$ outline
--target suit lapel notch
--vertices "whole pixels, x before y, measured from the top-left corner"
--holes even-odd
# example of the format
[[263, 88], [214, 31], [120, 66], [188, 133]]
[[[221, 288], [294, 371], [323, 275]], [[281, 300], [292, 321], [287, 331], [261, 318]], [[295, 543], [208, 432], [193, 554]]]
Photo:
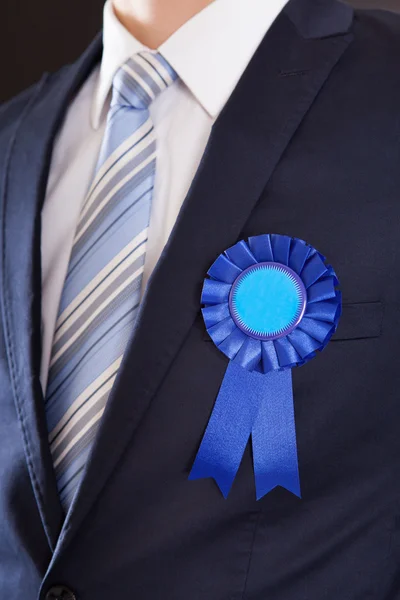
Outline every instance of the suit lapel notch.
[[316, 39], [345, 34], [349, 32], [353, 21], [354, 13], [354, 9], [350, 6], [339, 1], [333, 0], [290, 0], [284, 10], [303, 38], [308, 39]]
[[[133, 336], [107, 405], [83, 480], [68, 517], [60, 551], [69, 543], [110, 477], [117, 463], [149, 407], [200, 310], [201, 284], [210, 265], [221, 252], [236, 242], [253, 208], [260, 198], [278, 162], [321, 88], [350, 41], [350, 37], [314, 41], [313, 46], [299, 34], [283, 12], [266, 36], [216, 123], [202, 161], [167, 245], [150, 280]], [[298, 77], [284, 77], [280, 74], [295, 70], [304, 73]]]

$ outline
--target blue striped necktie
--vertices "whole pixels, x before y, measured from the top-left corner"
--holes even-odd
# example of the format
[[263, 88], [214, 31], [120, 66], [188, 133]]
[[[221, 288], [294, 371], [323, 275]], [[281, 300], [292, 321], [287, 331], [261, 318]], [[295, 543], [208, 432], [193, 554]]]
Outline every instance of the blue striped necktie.
[[46, 410], [50, 446], [61, 502], [67, 512], [79, 483], [111, 389], [113, 385], [137, 315], [140, 299], [156, 164], [156, 140], [148, 109], [152, 101], [178, 77], [161, 54], [142, 52], [127, 61], [119, 70], [114, 78], [112, 100], [95, 176], [82, 208], [77, 227], [56, 324], [46, 398]]

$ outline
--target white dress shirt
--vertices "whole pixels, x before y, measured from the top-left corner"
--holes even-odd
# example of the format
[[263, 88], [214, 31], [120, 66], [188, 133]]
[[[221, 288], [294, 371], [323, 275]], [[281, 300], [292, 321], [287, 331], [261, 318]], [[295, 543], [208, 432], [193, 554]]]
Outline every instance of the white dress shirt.
[[[154, 101], [150, 108], [157, 141], [157, 164], [143, 282], [144, 287], [166, 243], [199, 164], [209, 137], [212, 126], [231, 94], [261, 41], [287, 0], [215, 0], [172, 35], [158, 50], [177, 72], [179, 79]], [[132, 36], [117, 19], [112, 8], [111, 0], [107, 0], [104, 10], [104, 50], [101, 64], [88, 79], [70, 106], [54, 147], [45, 201], [42, 213], [42, 347], [41, 381], [44, 391], [46, 386], [54, 329], [80, 209], [92, 179], [105, 128], [113, 78], [119, 67], [132, 55], [147, 48]]]

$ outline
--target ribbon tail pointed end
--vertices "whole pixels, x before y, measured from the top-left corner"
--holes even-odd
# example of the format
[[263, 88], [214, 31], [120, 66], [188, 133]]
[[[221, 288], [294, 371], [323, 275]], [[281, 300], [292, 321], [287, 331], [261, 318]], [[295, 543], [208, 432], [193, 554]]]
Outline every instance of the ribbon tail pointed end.
[[189, 475], [188, 480], [193, 481], [203, 479], [213, 479], [218, 487], [224, 498], [227, 499], [231, 489], [233, 482], [233, 478], [229, 478], [226, 474], [219, 475], [215, 473], [203, 473], [197, 472], [195, 468], [193, 468]]
[[280, 483], [274, 482], [260, 481], [256, 481], [256, 497], [257, 501], [261, 500], [263, 497], [276, 488], [280, 487], [284, 489], [294, 495], [300, 499], [302, 499], [299, 479], [295, 478], [293, 481], [279, 482]]

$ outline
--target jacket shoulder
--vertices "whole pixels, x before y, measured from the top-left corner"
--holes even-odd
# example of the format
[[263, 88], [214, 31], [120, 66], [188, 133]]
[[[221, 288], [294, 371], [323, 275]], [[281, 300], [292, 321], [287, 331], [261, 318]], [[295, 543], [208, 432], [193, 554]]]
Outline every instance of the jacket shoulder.
[[338, 67], [338, 73], [346, 78], [342, 82], [346, 89], [347, 94], [352, 95], [360, 94], [360, 106], [369, 106], [375, 110], [379, 105], [382, 109], [390, 107], [393, 112], [395, 110], [393, 104], [394, 100], [398, 103], [400, 99], [400, 70], [399, 66], [400, 46], [400, 15], [389, 11], [360, 9], [355, 11], [351, 32], [354, 37]]
[[36, 94], [40, 83], [38, 83], [33, 85], [8, 101], [0, 105], [0, 148], [10, 140], [17, 126], [25, 111], [32, 101]]
[[[354, 26], [354, 30], [356, 37], [360, 37], [371, 43], [371, 52], [375, 51], [384, 50], [389, 50], [400, 49], [400, 14], [379, 9], [370, 10], [362, 9], [355, 11]], [[398, 54], [392, 58], [398, 60]]]
[[0, 105], [0, 153], [9, 144], [18, 128], [19, 125], [30, 108], [35, 102], [40, 93], [45, 86], [47, 91], [52, 92], [64, 74], [71, 66], [67, 65], [55, 73], [51, 74], [46, 73], [39, 81], [17, 95], [11, 99]]

